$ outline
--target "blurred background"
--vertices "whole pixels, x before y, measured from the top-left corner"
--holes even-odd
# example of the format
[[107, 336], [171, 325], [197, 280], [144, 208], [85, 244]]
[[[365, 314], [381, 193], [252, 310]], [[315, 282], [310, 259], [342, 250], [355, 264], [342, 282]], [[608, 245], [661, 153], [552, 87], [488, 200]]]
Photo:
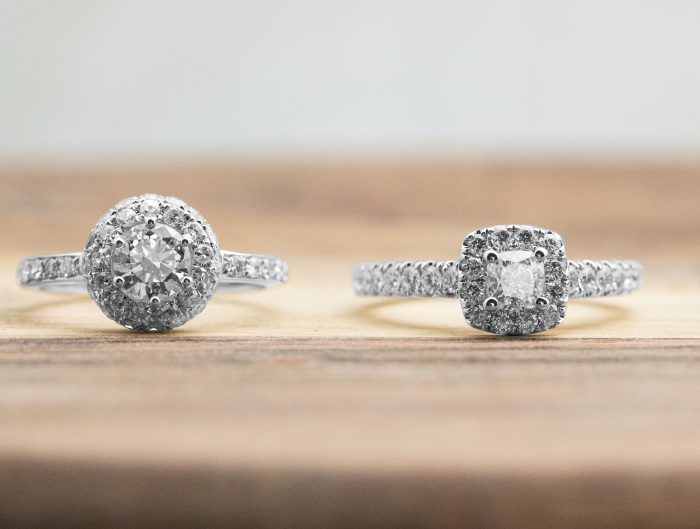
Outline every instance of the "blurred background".
[[452, 157], [583, 158], [636, 157], [669, 161], [696, 159], [700, 140], [699, 5], [694, 1], [625, 0], [585, 1], [407, 1], [381, 0], [345, 2], [316, 0], [282, 1], [6, 1], [0, 2], [0, 117], [0, 155], [4, 161], [191, 159], [195, 157], [284, 159], [374, 155]]

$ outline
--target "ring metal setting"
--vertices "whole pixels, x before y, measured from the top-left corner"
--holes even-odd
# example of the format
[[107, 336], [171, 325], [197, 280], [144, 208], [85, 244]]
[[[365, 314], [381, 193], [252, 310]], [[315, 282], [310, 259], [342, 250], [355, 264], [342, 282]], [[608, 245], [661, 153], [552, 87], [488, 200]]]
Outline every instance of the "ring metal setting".
[[606, 296], [628, 294], [642, 285], [643, 267], [639, 262], [631, 260], [568, 261], [563, 238], [554, 231], [527, 225], [500, 225], [472, 231], [464, 240], [459, 261], [391, 262], [363, 263], [356, 266], [353, 273], [354, 290], [358, 295], [377, 296], [425, 297], [459, 297], [463, 314], [468, 324], [476, 329], [500, 335], [527, 335], [549, 330], [562, 322], [566, 314], [568, 300], [572, 298]]
[[562, 238], [555, 232], [533, 227], [512, 225], [489, 228], [473, 231], [464, 239], [459, 266], [459, 296], [464, 316], [472, 327], [492, 333], [522, 335], [545, 331], [559, 324], [565, 316], [569, 293], [569, 278], [566, 253]]
[[279, 258], [221, 251], [215, 233], [201, 214], [178, 198], [152, 194], [147, 194], [123, 199], [100, 218], [90, 234], [82, 253], [26, 258], [18, 266], [18, 281], [23, 286], [49, 290], [87, 291], [106, 316], [129, 329], [145, 331], [162, 331], [181, 326], [201, 312], [217, 289], [236, 290], [267, 287], [287, 280], [287, 264]]

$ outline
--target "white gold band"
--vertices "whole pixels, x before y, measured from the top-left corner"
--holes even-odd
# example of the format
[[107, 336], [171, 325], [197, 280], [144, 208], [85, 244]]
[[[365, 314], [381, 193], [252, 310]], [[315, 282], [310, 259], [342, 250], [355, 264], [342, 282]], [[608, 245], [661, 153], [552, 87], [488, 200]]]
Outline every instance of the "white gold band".
[[[18, 283], [22, 286], [46, 291], [67, 292], [86, 292], [86, 280], [81, 271], [80, 262], [82, 253], [66, 253], [23, 258], [18, 265], [17, 274]], [[287, 262], [279, 258], [267, 255], [245, 254], [236, 252], [222, 251], [222, 271], [217, 290], [225, 291], [251, 290], [269, 287], [287, 280], [288, 268]]]
[[[453, 298], [458, 296], [459, 271], [457, 261], [428, 261], [420, 262], [393, 261], [361, 263], [356, 265], [353, 271], [353, 286], [356, 294], [368, 296], [431, 297], [440, 297]], [[576, 260], [568, 262], [570, 287], [569, 298], [599, 297], [628, 294], [641, 286], [643, 278], [643, 266], [636, 260]]]

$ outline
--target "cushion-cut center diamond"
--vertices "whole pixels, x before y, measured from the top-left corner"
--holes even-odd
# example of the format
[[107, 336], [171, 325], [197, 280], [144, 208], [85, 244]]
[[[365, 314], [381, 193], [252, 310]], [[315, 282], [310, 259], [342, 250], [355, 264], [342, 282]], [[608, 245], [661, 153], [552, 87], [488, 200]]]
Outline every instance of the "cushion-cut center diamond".
[[544, 262], [537, 260], [533, 251], [509, 251], [498, 253], [498, 261], [487, 264], [486, 295], [497, 299], [499, 303], [506, 306], [516, 304], [521, 307], [534, 307], [538, 297], [543, 295], [545, 288]]
[[181, 235], [174, 229], [164, 224], [157, 223], [151, 229], [143, 222], [125, 230], [122, 237], [126, 243], [114, 250], [112, 261], [112, 269], [114, 276], [123, 278], [123, 289], [130, 298], [137, 300], [150, 301], [154, 299], [163, 300], [177, 295], [182, 289], [182, 279], [191, 272], [192, 262], [190, 247], [183, 244]]

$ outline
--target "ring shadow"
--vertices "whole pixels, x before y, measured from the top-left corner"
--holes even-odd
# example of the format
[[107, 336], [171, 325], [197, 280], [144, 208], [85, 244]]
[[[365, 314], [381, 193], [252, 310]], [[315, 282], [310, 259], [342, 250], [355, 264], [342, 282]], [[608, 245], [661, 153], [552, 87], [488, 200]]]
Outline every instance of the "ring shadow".
[[[379, 313], [386, 308], [407, 303], [420, 303], [433, 298], [398, 298], [394, 299], [385, 299], [368, 304], [351, 311], [351, 317], [370, 323], [383, 325], [398, 329], [406, 329], [422, 331], [432, 331], [452, 336], [465, 337], [465, 331], [469, 333], [469, 338], [494, 339], [509, 338], [503, 336], [488, 334], [470, 327], [460, 327], [422, 324], [396, 320], [389, 316]], [[627, 308], [597, 300], [587, 300], [587, 307], [595, 309], [598, 314], [595, 318], [585, 321], [566, 325], [565, 331], [581, 331], [597, 327], [603, 324], [620, 322], [629, 319], [631, 311]], [[545, 338], [552, 334], [537, 334], [526, 336], [510, 336], [514, 339], [533, 338]], [[562, 327], [558, 326], [553, 332], [562, 332]]]
[[[164, 336], [163, 332], [136, 331], [119, 326], [114, 328], [99, 328], [81, 327], [73, 325], [67, 325], [63, 322], [55, 322], [41, 317], [42, 312], [49, 309], [66, 307], [89, 302], [82, 296], [62, 296], [53, 300], [43, 301], [15, 309], [12, 320], [17, 324], [25, 326], [38, 324], [45, 328], [67, 331], [83, 334], [120, 337], [136, 332], [141, 336], [154, 336], [152, 337]], [[281, 317], [281, 312], [266, 305], [246, 300], [242, 300], [238, 297], [234, 300], [224, 296], [215, 300], [215, 304], [229, 304], [245, 310], [248, 317], [262, 317], [267, 321]], [[188, 328], [179, 327], [165, 331], [165, 335], [182, 337], [200, 334], [195, 332], [190, 332]], [[231, 321], [234, 326], [238, 321]]]

